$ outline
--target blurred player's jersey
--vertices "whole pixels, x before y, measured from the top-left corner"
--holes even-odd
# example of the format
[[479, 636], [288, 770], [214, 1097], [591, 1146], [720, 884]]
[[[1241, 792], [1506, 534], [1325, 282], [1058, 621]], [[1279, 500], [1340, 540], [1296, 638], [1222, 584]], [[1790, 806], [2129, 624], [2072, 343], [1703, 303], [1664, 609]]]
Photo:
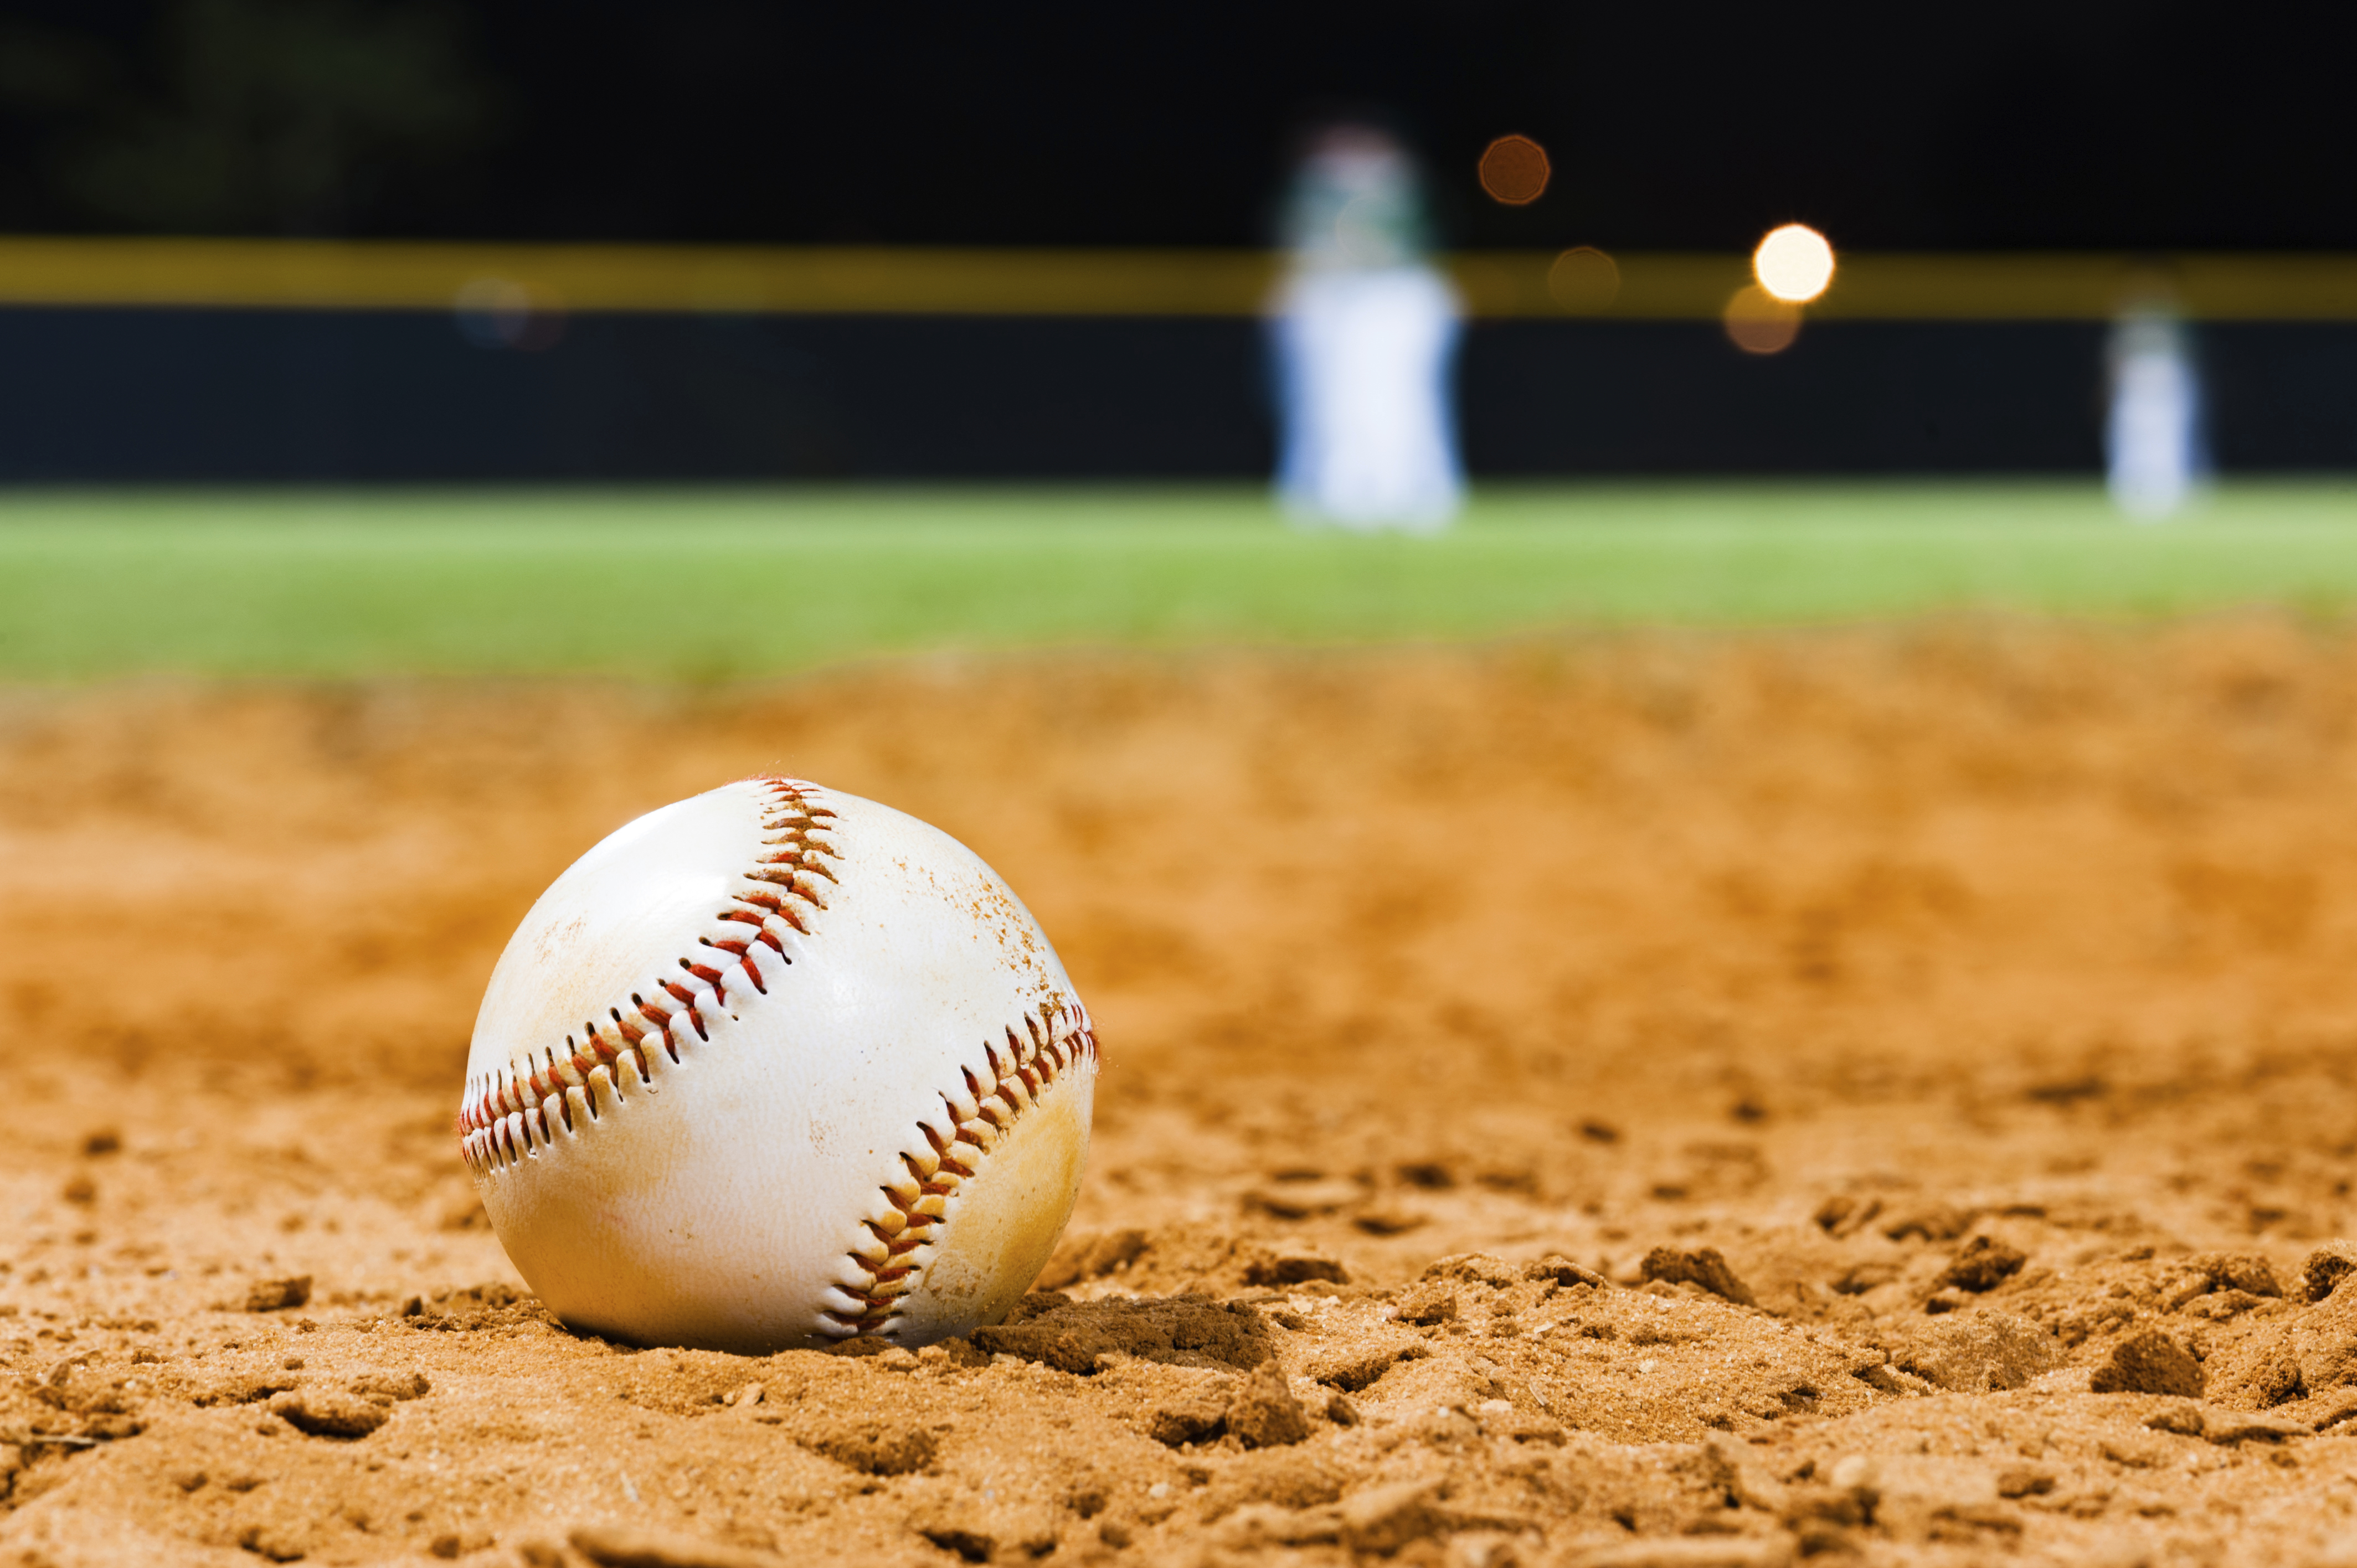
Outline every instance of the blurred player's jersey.
[[1445, 525], [1461, 503], [1463, 484], [1451, 429], [1448, 381], [1459, 328], [1457, 301], [1446, 282], [1425, 266], [1308, 274], [1292, 279], [1280, 296], [1274, 328], [1284, 408], [1284, 440], [1278, 482], [1286, 508], [1299, 518], [1360, 528], [1436, 529]]
[[1298, 520], [1364, 530], [1394, 528], [1426, 532], [1444, 526], [1461, 504], [1464, 487], [1451, 411], [1452, 372], [1462, 313], [1452, 287], [1424, 258], [1424, 228], [1413, 168], [1398, 145], [1377, 131], [1346, 126], [1329, 133], [1303, 161], [1287, 211], [1288, 274], [1272, 303], [1272, 338], [1284, 427], [1277, 486], [1288, 511]]
[[2111, 403], [2105, 429], [2108, 488], [2115, 504], [2131, 516], [2152, 521], [2173, 514], [2193, 499], [2208, 470], [2201, 383], [2182, 327], [2169, 315], [2147, 309], [2130, 313], [2115, 328], [2111, 346]]

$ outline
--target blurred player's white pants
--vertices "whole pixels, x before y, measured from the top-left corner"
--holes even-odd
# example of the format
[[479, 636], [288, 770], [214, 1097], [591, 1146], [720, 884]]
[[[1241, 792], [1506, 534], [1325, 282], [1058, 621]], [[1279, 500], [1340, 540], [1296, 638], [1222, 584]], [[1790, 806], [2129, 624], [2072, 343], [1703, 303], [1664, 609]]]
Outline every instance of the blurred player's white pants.
[[2109, 489], [2115, 505], [2129, 515], [2145, 520], [2158, 520], [2178, 511], [2190, 499], [2207, 467], [2202, 447], [2201, 393], [2198, 377], [2175, 332], [2154, 332], [2139, 341], [2124, 328], [2127, 349], [2115, 360], [2113, 395], [2106, 429]]
[[1450, 406], [1451, 371], [1460, 329], [1458, 304], [1448, 283], [1429, 268], [1406, 266], [1370, 270], [1304, 271], [1286, 283], [1275, 305], [1273, 327], [1284, 424], [1277, 489], [1296, 519], [1365, 531], [1391, 528], [1430, 532], [1444, 527], [1461, 504], [1464, 488]]

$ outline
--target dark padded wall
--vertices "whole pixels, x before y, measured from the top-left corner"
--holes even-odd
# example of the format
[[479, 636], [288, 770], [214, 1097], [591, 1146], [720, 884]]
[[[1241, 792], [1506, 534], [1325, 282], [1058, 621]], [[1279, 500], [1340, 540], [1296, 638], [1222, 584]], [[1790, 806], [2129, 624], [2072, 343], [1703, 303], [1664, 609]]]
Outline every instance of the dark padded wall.
[[[1235, 319], [608, 316], [576, 317], [542, 351], [476, 347], [441, 313], [0, 310], [0, 481], [100, 481], [1252, 478], [1267, 472], [1273, 446], [1258, 325]], [[1738, 353], [1710, 324], [1508, 320], [1469, 331], [1458, 376], [1467, 455], [1477, 475], [2093, 472], [2100, 459], [2103, 330], [2095, 325], [1813, 323], [1791, 350], [1764, 360]], [[2244, 471], [2357, 468], [2357, 326], [2212, 326], [2201, 333], [2221, 466]]]
[[438, 313], [0, 311], [0, 479], [494, 479], [1224, 476], [1261, 472], [1269, 457], [1251, 323], [1081, 319], [599, 316], [573, 318], [554, 345], [538, 351], [474, 347]]
[[1813, 323], [1789, 349], [1769, 357], [1738, 352], [1715, 323], [1511, 322], [1480, 326], [1470, 334], [1462, 375], [1468, 463], [1484, 474], [2038, 472], [2091, 471], [2100, 466], [2104, 335], [2101, 327], [2059, 324]]

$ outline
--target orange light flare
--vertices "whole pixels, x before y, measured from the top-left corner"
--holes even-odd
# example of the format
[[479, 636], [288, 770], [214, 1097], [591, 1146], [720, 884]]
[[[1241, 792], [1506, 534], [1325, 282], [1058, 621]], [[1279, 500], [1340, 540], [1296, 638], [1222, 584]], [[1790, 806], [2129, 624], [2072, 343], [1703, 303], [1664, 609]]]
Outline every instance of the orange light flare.
[[1723, 324], [1728, 338], [1738, 349], [1753, 355], [1772, 355], [1791, 347], [1799, 335], [1802, 320], [1801, 306], [1776, 296], [1759, 285], [1746, 285], [1730, 298], [1723, 312]]
[[1492, 199], [1508, 206], [1526, 206], [1541, 198], [1551, 179], [1551, 165], [1544, 147], [1529, 137], [1516, 134], [1498, 137], [1488, 145], [1479, 161], [1478, 173], [1481, 188]]
[[1609, 254], [1595, 247], [1582, 245], [1563, 252], [1552, 264], [1548, 277], [1549, 290], [1558, 306], [1570, 314], [1601, 314], [1617, 297], [1620, 283], [1618, 265]]

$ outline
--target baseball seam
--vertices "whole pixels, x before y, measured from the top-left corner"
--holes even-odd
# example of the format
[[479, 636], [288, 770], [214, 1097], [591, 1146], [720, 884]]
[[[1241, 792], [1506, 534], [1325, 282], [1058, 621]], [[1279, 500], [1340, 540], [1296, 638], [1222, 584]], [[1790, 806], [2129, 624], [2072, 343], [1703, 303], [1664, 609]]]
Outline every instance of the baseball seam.
[[[799, 782], [769, 776], [753, 780], [776, 798], [760, 828], [764, 850], [745, 877], [764, 886], [735, 894], [715, 918], [747, 929], [698, 939], [706, 953], [677, 959], [676, 974], [608, 1009], [607, 1021], [585, 1020], [582, 1034], [470, 1081], [456, 1122], [463, 1159], [478, 1178], [505, 1172], [553, 1147], [556, 1130], [578, 1136], [601, 1119], [600, 1101], [626, 1103], [634, 1092], [654, 1093], [663, 1071], [708, 1038], [734, 987], [768, 994], [754, 949], [766, 946], [775, 961], [791, 965], [785, 933], [813, 937], [802, 907], [823, 913], [827, 906], [815, 879], [837, 880], [823, 862], [844, 858], [824, 838], [836, 813], [811, 800]], [[1044, 1092], [1083, 1058], [1093, 1064], [1098, 1047], [1084, 1011], [1074, 998], [1058, 998], [1006, 1030], [1006, 1054], [985, 1040], [984, 1070], [961, 1067], [962, 1090], [939, 1090], [950, 1131], [919, 1119], [920, 1140], [897, 1154], [906, 1174], [879, 1187], [883, 1202], [857, 1223], [845, 1270], [823, 1294], [819, 1330], [834, 1338], [883, 1335], [920, 1278], [931, 1248], [943, 1238], [949, 1204]]]
[[677, 958], [675, 973], [666, 973], [629, 997], [630, 1010], [611, 1005], [607, 1021], [585, 1020], [581, 1042], [568, 1033], [562, 1055], [553, 1046], [525, 1058], [527, 1072], [512, 1061], [470, 1084], [457, 1122], [463, 1153], [470, 1170], [482, 1176], [506, 1168], [550, 1145], [552, 1122], [572, 1133], [597, 1119], [596, 1089], [625, 1099], [629, 1090], [649, 1089], [660, 1069], [648, 1055], [650, 1040], [672, 1066], [680, 1063], [683, 1051], [707, 1040], [734, 984], [765, 994], [767, 988], [751, 951], [758, 943], [790, 966], [784, 931], [807, 939], [812, 932], [800, 905], [823, 913], [826, 906], [813, 878], [835, 879], [823, 861], [843, 858], [830, 844], [815, 837], [836, 814], [809, 800], [795, 781], [767, 777], [754, 781], [777, 797], [776, 808], [761, 821], [764, 849], [744, 876], [765, 886], [729, 895], [732, 908], [716, 912], [716, 921], [748, 928], [744, 933], [698, 939], [705, 953]]
[[1061, 1008], [1053, 1001], [1041, 1010], [1045, 1017], [1023, 1015], [1024, 1033], [1007, 1028], [1005, 1058], [992, 1042], [984, 1045], [987, 1076], [962, 1068], [965, 1094], [939, 1091], [952, 1128], [946, 1134], [925, 1120], [916, 1123], [925, 1145], [898, 1152], [908, 1176], [880, 1188], [890, 1208], [861, 1222], [866, 1233], [848, 1254], [865, 1277], [864, 1288], [845, 1283], [829, 1294], [843, 1299], [822, 1307], [825, 1332], [839, 1337], [884, 1335], [928, 1262], [927, 1250], [942, 1238], [949, 1203], [1045, 1092], [1079, 1061], [1097, 1059], [1097, 1044], [1084, 1011], [1073, 998]]

